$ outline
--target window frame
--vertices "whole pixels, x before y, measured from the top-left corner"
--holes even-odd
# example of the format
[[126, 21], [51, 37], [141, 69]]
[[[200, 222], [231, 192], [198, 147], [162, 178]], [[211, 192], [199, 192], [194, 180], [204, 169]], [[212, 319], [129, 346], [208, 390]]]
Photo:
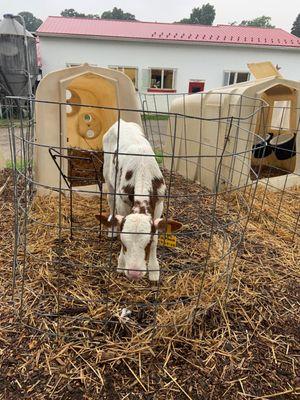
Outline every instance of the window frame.
[[[176, 68], [166, 67], [149, 67], [149, 86], [147, 89], [148, 92], [159, 93], [175, 93], [176, 91], [176, 78], [177, 70]], [[158, 88], [151, 87], [152, 73], [153, 70], [160, 70], [161, 72], [161, 86], [162, 87]], [[172, 80], [172, 88], [163, 88], [164, 82], [164, 71], [172, 71], [173, 75]]]
[[[133, 66], [119, 65], [109, 65], [108, 68], [111, 69], [119, 71], [124, 73], [128, 78], [132, 80], [124, 71], [126, 69], [134, 69], [135, 71], [135, 83], [134, 85], [137, 92], [138, 90], [138, 86], [139, 70], [137, 66]], [[133, 81], [132, 82], [133, 84]]]
[[[237, 84], [237, 80], [238, 74], [246, 74], [248, 75], [248, 79], [246, 81], [238, 82], [239, 83], [247, 82], [250, 80], [251, 74], [249, 71], [241, 70], [224, 70], [223, 75], [223, 86], [230, 86], [236, 84]], [[233, 83], [230, 84], [230, 80], [231, 74], [234, 74], [234, 79]], [[228, 80], [229, 81], [225, 82], [225, 77], [227, 73], [228, 75]]]

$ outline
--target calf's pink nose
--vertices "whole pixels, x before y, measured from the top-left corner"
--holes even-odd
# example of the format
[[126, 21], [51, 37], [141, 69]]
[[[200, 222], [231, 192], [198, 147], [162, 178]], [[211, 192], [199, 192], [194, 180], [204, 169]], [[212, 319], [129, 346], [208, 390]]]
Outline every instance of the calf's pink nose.
[[137, 270], [128, 270], [128, 276], [131, 280], [132, 279], [136, 280], [142, 277], [142, 272]]

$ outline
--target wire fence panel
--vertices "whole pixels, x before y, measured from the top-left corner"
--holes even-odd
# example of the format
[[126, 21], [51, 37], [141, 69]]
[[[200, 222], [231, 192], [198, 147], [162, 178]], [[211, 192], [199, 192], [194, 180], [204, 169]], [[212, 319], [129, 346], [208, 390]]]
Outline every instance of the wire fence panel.
[[[39, 332], [91, 340], [97, 342], [108, 336], [118, 340], [151, 339], [162, 334], [189, 333], [196, 322], [218, 303], [225, 303], [230, 290], [239, 253], [244, 249], [251, 234], [252, 222], [261, 219], [267, 229], [294, 243], [299, 240], [299, 210], [290, 214], [287, 204], [299, 201], [299, 192], [284, 184], [275, 192], [270, 192], [275, 184], [271, 178], [275, 173], [287, 181], [291, 174], [299, 178], [296, 171], [263, 164], [269, 143], [265, 135], [269, 128], [256, 132], [257, 118], [261, 121], [270, 108], [257, 101], [250, 103], [248, 98], [230, 99], [227, 114], [223, 114], [223, 96], [220, 92], [211, 116], [200, 101], [197, 115], [191, 115], [185, 108], [185, 96], [177, 96], [181, 102], [181, 112], [172, 111], [173, 100], [170, 95], [163, 98], [142, 96], [140, 110], [128, 110], [142, 117], [142, 129], [153, 150], [148, 154], [124, 149], [122, 142], [122, 123], [125, 110], [116, 108], [116, 145], [113, 151], [103, 153], [102, 149], [69, 147], [66, 136], [77, 132], [66, 132], [66, 103], [33, 101], [21, 106], [8, 99], [8, 108], [11, 119], [9, 129], [12, 160], [14, 167], [15, 240], [12, 282], [14, 299], [23, 322]], [[143, 199], [151, 203], [163, 202], [163, 214], [169, 227], [173, 219], [181, 228], [172, 233], [167, 226], [162, 232], [152, 229], [147, 234], [151, 237], [150, 250], [157, 239], [157, 256], [160, 267], [159, 281], [151, 280], [146, 248], [144, 277], [138, 280], [128, 279], [118, 266], [118, 256], [126, 251], [125, 244], [115, 237], [113, 224], [110, 238], [102, 220], [98, 221], [96, 215], [119, 214], [119, 203], [123, 199], [129, 213], [146, 214], [150, 225], [154, 226], [154, 215], [141, 207], [136, 211], [136, 203]], [[160, 194], [158, 184], [141, 193], [135, 181], [129, 178], [133, 189], [120, 186], [122, 161], [129, 160], [134, 164], [138, 163], [141, 172], [150, 158], [160, 168], [166, 193]], [[41, 107], [56, 109], [60, 125], [55, 143], [46, 141], [47, 132], [36, 132], [35, 118], [29, 118], [28, 108], [37, 109], [37, 103]], [[114, 160], [114, 185], [104, 181], [103, 163], [108, 155]], [[299, 155], [299, 150], [294, 147], [288, 151], [293, 164]], [[46, 178], [40, 179], [39, 169], [48, 167]], [[208, 143], [207, 132], [214, 132], [216, 141]], [[122, 231], [123, 237], [132, 236], [132, 232]], [[20, 127], [15, 124], [16, 112], [20, 121]], [[262, 155], [254, 160], [253, 153]], [[141, 233], [137, 228], [137, 242]]]

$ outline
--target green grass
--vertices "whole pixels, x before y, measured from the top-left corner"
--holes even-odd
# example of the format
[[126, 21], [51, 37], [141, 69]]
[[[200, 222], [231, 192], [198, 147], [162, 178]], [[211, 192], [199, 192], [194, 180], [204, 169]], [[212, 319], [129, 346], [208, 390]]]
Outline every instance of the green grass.
[[155, 157], [158, 164], [161, 165], [163, 162], [163, 152], [160, 150], [155, 150]]
[[[19, 127], [21, 124], [20, 120], [18, 119], [13, 119], [12, 121], [8, 119], [4, 118], [0, 118], [0, 128], [7, 128], [11, 123], [15, 126]], [[25, 126], [25, 119], [23, 122]]]
[[[17, 160], [16, 163], [16, 169], [22, 172], [26, 169], [25, 168], [26, 164], [22, 161], [21, 160]], [[9, 169], [14, 169], [14, 166], [12, 161], [10, 160], [9, 159], [6, 163], [6, 168]], [[28, 162], [27, 164], [29, 167], [30, 163], [30, 162]]]
[[8, 127], [9, 123], [9, 120], [0, 118], [0, 128], [4, 128]]
[[169, 118], [169, 116], [165, 114], [156, 114], [144, 113], [146, 114], [142, 114], [142, 119], [145, 120], [156, 120], [154, 121], [163, 120], [168, 120]]

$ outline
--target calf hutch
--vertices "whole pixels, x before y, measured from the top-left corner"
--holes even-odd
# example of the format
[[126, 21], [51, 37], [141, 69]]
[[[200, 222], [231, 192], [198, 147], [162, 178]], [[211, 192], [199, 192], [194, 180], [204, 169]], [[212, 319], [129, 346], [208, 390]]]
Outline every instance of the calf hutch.
[[134, 87], [130, 79], [122, 73], [117, 71], [85, 64], [77, 67], [67, 68], [50, 73], [43, 78], [38, 87], [36, 95], [35, 163], [35, 174], [38, 182], [46, 187], [58, 187], [59, 175], [59, 170], [52, 160], [48, 151], [50, 147], [64, 154], [58, 154], [60, 166], [65, 175], [71, 174], [77, 160], [71, 158], [80, 156], [80, 150], [92, 150], [99, 153], [102, 149], [102, 138], [104, 134], [118, 119], [120, 112], [124, 121], [142, 123], [138, 113], [125, 110], [135, 110], [139, 108]]
[[[267, 181], [270, 188], [279, 189], [300, 185], [300, 158], [299, 154], [300, 142], [299, 126], [300, 116], [300, 83], [283, 78], [269, 62], [258, 64], [248, 64], [253, 74], [257, 75], [258, 79], [212, 90], [205, 93], [195, 94], [178, 98], [173, 101], [169, 111], [176, 116], [170, 116], [169, 130], [175, 134], [169, 136], [164, 148], [165, 154], [171, 154], [175, 145], [176, 152], [182, 156], [174, 159], [174, 169], [179, 173], [205, 186], [211, 190], [227, 187], [241, 187], [248, 184], [250, 180], [258, 176], [264, 185]], [[267, 69], [267, 73], [275, 75], [260, 78], [263, 68]], [[201, 120], [196, 118], [201, 116]]]

